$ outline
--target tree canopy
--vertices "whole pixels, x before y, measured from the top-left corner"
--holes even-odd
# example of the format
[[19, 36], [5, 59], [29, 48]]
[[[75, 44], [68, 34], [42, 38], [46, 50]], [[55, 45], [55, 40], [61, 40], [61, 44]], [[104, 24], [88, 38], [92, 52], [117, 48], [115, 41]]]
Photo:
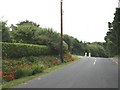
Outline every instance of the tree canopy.
[[[6, 42], [11, 41], [13, 43], [23, 43], [30, 44], [45, 45], [49, 46], [52, 50], [51, 54], [57, 55], [60, 54], [60, 43], [61, 39], [60, 37], [60, 33], [58, 33], [51, 28], [44, 28], [40, 27], [40, 25], [35, 23], [31, 21], [25, 20], [27, 21], [24, 21], [20, 22], [15, 25], [12, 24], [11, 27], [6, 26], [7, 23], [3, 23], [2, 25], [3, 27], [3, 31], [7, 30], [3, 34], [3, 41]], [[69, 52], [73, 54], [82, 55], [84, 55], [85, 52], [91, 52], [92, 54], [92, 56], [97, 56], [106, 57], [106, 53], [105, 52], [103, 43], [99, 42], [96, 42], [92, 43], [79, 41], [78, 39], [73, 37], [66, 34], [65, 34], [63, 38], [63, 48], [64, 52]], [[12, 30], [11, 32], [10, 29], [11, 28]]]
[[109, 30], [106, 34], [105, 38], [106, 44], [106, 48], [109, 55], [109, 56], [120, 55], [120, 8], [116, 8], [116, 11], [114, 15], [115, 15], [114, 18], [113, 22], [111, 24], [109, 21], [108, 26]]
[[2, 42], [11, 42], [10, 33], [9, 34], [10, 30], [10, 29], [7, 25], [7, 21], [0, 21], [0, 22], [2, 25], [1, 24], [2, 28]]

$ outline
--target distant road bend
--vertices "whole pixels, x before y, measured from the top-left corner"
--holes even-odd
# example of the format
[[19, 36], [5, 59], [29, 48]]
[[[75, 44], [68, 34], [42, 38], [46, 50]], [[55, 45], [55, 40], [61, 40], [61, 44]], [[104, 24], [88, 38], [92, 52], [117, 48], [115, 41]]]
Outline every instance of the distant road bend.
[[80, 59], [71, 64], [68, 65], [52, 72], [43, 76], [37, 78], [29, 81], [16, 87], [17, 88], [118, 88], [118, 67], [111, 59], [107, 58], [89, 57], [80, 57]]

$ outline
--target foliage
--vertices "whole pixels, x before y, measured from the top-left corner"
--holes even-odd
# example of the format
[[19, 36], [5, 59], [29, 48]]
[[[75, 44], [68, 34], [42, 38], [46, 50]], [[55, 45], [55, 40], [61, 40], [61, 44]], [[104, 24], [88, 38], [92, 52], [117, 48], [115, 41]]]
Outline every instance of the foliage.
[[2, 44], [2, 52], [3, 58], [17, 58], [22, 57], [33, 56], [48, 55], [50, 52], [50, 48], [46, 46], [40, 45], [27, 44], [15, 43], [3, 43], [5, 42], [1, 43], [0, 44]]
[[68, 35], [64, 35], [64, 39], [65, 41], [68, 45], [68, 50], [73, 54], [79, 54], [77, 55], [81, 54], [79, 55], [84, 55], [85, 52], [89, 52], [87, 53], [91, 52], [92, 54], [92, 56], [107, 57], [106, 52], [104, 46], [105, 45], [101, 42], [94, 42], [92, 43], [79, 41], [79, 40], [73, 37]]
[[31, 22], [27, 20], [25, 21], [23, 21], [17, 24], [16, 25], [16, 26], [13, 25], [11, 26], [12, 30], [11, 35], [13, 43], [14, 42], [21, 43], [25, 43], [32, 44], [30, 43], [35, 44], [42, 45], [46, 45], [50, 47], [52, 49], [51, 54], [56, 54], [56, 55], [60, 53], [60, 37], [59, 33], [58, 33], [54, 31], [50, 28], [41, 28], [40, 26], [33, 22]]
[[70, 53], [64, 53], [64, 61], [65, 63], [76, 60]]
[[64, 35], [64, 40], [68, 45], [68, 50], [73, 54], [79, 54], [83, 55], [84, 51], [83, 45], [85, 45], [77, 39], [73, 37], [68, 35]]
[[38, 26], [36, 23], [28, 21], [28, 20], [21, 22], [16, 25], [17, 26], [11, 25], [12, 30], [11, 35], [13, 42], [20, 43], [35, 43], [34, 40], [35, 34], [35, 30], [36, 32], [39, 28], [39, 24]]
[[50, 47], [52, 51], [51, 50], [51, 54], [56, 54], [56, 55], [60, 53], [60, 37], [58, 33], [53, 31], [54, 30], [47, 28], [49, 29], [44, 28], [44, 29], [37, 31], [35, 35], [35, 39], [36, 43], [42, 45], [40, 44], [45, 45], [46, 45]]
[[[49, 55], [59, 55], [60, 53], [60, 46], [61, 48], [60, 39], [60, 34], [52, 30], [54, 29], [48, 28], [43, 28], [39, 25], [33, 22], [27, 20], [25, 21], [19, 22], [16, 26], [12, 25], [11, 26], [12, 31], [10, 32], [10, 36], [12, 39], [12, 43], [17, 43], [22, 44], [20, 43], [31, 44], [40, 45], [44, 45], [48, 46], [51, 50], [50, 49]], [[106, 39], [108, 43], [102, 44], [104, 43], [99, 42], [95, 42], [96, 44], [91, 43], [87, 42], [83, 42], [78, 40], [78, 39], [71, 36], [65, 34], [63, 38], [63, 47], [64, 53], [71, 52], [69, 53], [80, 55], [84, 55], [85, 52], [92, 52], [93, 57], [94, 56], [98, 56], [107, 57], [109, 50], [105, 48], [111, 47], [115, 45], [115, 43], [113, 43], [109, 37], [111, 37], [111, 34], [112, 30], [106, 34], [109, 35], [106, 38]], [[21, 47], [21, 51], [20, 55], [23, 57], [24, 56], [29, 56], [27, 50], [25, 52], [23, 51], [25, 47]], [[16, 55], [15, 56], [16, 52], [14, 52], [15, 48], [14, 47], [12, 51], [12, 48], [10, 51], [15, 55], [13, 56], [20, 57]], [[38, 53], [34, 52], [30, 55], [32, 56], [37, 56], [35, 55]], [[34, 59], [31, 57], [30, 57], [32, 61]], [[113, 24], [108, 23], [110, 24], [109, 27]], [[112, 51], [114, 49], [110, 49], [112, 53]], [[114, 39], [113, 39], [114, 41], [116, 40]], [[107, 53], [104, 52], [108, 51], [107, 52]], [[44, 50], [43, 53], [45, 52]], [[9, 47], [11, 48], [13, 47]], [[32, 50], [34, 51], [36, 50]]]
[[112, 23], [109, 22], [108, 25], [109, 30], [106, 34], [105, 39], [106, 43], [106, 47], [107, 53], [110, 55], [108, 56], [120, 55], [120, 8], [117, 8], [115, 14], [113, 15], [115, 15], [114, 19]]
[[36, 62], [39, 63], [44, 64], [45, 68], [49, 68], [55, 65], [57, 65], [61, 64], [61, 61], [57, 58], [54, 56], [42, 56], [38, 57], [33, 57], [36, 58]]
[[32, 65], [31, 68], [33, 70], [32, 75], [34, 75], [34, 74], [43, 72], [44, 68], [44, 65], [38, 64], [34, 65]]
[[51, 56], [44, 56], [36, 57], [32, 56], [28, 57], [24, 57], [16, 59], [9, 59], [3, 60], [3, 61], [2, 65], [3, 63], [2, 72], [3, 70], [2, 76], [4, 81], [9, 81], [23, 77], [32, 75], [43, 72], [43, 70], [45, 69], [46, 61], [48, 66], [48, 63], [52, 64], [51, 65], [50, 67], [54, 65], [59, 65], [52, 62], [56, 62], [58, 61], [55, 57]]
[[92, 42], [94, 43], [88, 44], [88, 52], [90, 52], [91, 53], [93, 57], [107, 57], [106, 51], [105, 50], [103, 46], [99, 44], [103, 44], [99, 42], [100, 43], [96, 42]]
[[8, 26], [7, 25], [6, 27], [7, 23], [6, 21], [0, 21], [0, 22], [2, 25], [2, 42], [11, 42], [10, 33], [9, 35], [10, 30]]
[[28, 76], [34, 75], [34, 74], [42, 72], [44, 69], [44, 65], [40, 64], [34, 64], [28, 61], [22, 60], [3, 60], [3, 65], [2, 72], [3, 70], [2, 76], [4, 81], [9, 81], [23, 77]]
[[64, 40], [63, 42], [63, 51], [67, 53], [68, 51], [68, 45]]
[[64, 40], [68, 45], [68, 50], [71, 51], [72, 49], [72, 45], [73, 47], [72, 42], [72, 38], [74, 38], [70, 36], [65, 34], [64, 36]]
[[[13, 59], [9, 59], [3, 60], [2, 66], [3, 64], [2, 71], [0, 73], [2, 73], [2, 76], [1, 76], [3, 79], [3, 81], [7, 81], [7, 82], [12, 80], [24, 77], [33, 75], [39, 73], [43, 72], [45, 68], [46, 69], [57, 65], [60, 65], [61, 63], [61, 61], [57, 58], [54, 56], [44, 56], [36, 57], [33, 56], [29, 57], [25, 57]], [[76, 60], [70, 53], [65, 53], [64, 56], [64, 62], [68, 62]]]

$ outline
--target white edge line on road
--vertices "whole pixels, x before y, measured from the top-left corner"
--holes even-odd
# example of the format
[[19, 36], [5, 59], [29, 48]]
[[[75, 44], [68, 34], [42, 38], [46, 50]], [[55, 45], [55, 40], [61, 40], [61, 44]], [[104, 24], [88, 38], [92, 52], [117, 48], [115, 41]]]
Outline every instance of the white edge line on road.
[[115, 62], [117, 64], [119, 63], [113, 60], [111, 61]]
[[119, 63], [115, 61], [114, 61], [117, 65]]

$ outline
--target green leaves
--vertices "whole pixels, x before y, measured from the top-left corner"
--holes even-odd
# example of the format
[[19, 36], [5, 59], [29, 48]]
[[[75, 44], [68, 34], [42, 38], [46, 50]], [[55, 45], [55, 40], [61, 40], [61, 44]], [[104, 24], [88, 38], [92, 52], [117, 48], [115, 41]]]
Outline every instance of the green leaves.
[[109, 22], [108, 24], [109, 26], [109, 30], [106, 35], [105, 38], [106, 43], [106, 47], [107, 53], [110, 55], [108, 56], [120, 55], [120, 8], [117, 8], [115, 14], [113, 15], [115, 15], [114, 19], [112, 23]]
[[64, 40], [65, 42], [68, 46], [67, 47], [69, 51], [70, 52], [74, 54], [79, 54], [84, 55], [84, 47], [85, 47], [84, 43], [81, 42], [77, 39], [73, 37], [68, 35], [64, 35]]
[[107, 56], [104, 46], [103, 47], [102, 43], [98, 42], [100, 43], [95, 42], [94, 43], [88, 44], [88, 52], [89, 52], [93, 55], [91, 56], [98, 57], [107, 57]]
[[28, 44], [14, 43], [3, 43], [4, 42], [0, 43], [1, 44], [2, 44], [2, 52], [3, 58], [17, 58], [21, 57], [34, 56], [46, 55], [50, 54], [50, 50], [51, 51], [49, 47], [42, 45], [38, 45]]
[[[0, 21], [0, 22], [2, 25], [2, 32], [1, 36], [2, 34], [2, 42], [11, 42], [10, 33], [9, 35], [10, 31], [9, 27], [6, 26], [6, 23], [8, 23], [4, 21]], [[1, 33], [1, 31], [0, 32]]]
[[45, 45], [49, 46], [52, 50], [51, 54], [59, 54], [60, 52], [60, 37], [59, 33], [58, 33], [54, 31], [50, 28], [44, 28], [38, 27], [40, 26], [36, 24], [36, 23], [28, 21], [25, 21], [21, 22], [15, 26], [12, 25], [12, 35], [11, 33], [12, 37], [12, 41], [18, 43], [25, 43], [32, 44]]
[[25, 21], [21, 22], [19, 23], [21, 24], [17, 24], [16, 28], [15, 25], [13, 29], [12, 27], [12, 36], [14, 41], [18, 43], [18, 42], [27, 43], [34, 43], [35, 31], [36, 31], [40, 28], [37, 26], [35, 26], [37, 25], [32, 23], [34, 22], [30, 22], [26, 21], [24, 22]]

